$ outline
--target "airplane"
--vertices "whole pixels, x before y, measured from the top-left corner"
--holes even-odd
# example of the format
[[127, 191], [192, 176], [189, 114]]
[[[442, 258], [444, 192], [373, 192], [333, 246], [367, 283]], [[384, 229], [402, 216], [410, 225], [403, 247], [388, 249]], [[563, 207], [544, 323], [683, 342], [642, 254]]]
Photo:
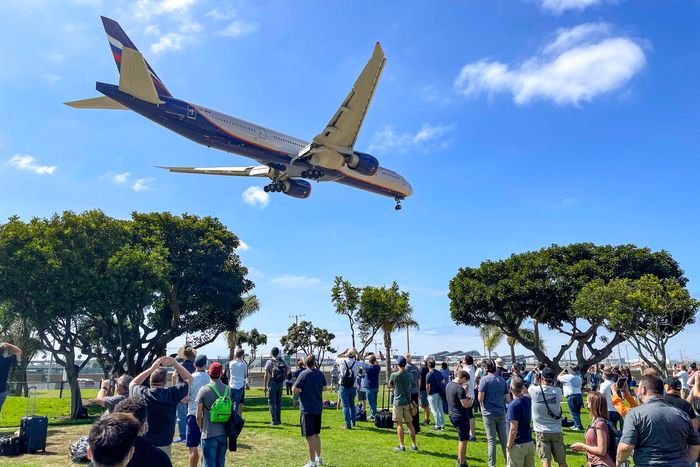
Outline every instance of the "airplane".
[[394, 198], [396, 211], [401, 209], [401, 201], [412, 195], [413, 189], [406, 179], [394, 171], [381, 167], [376, 156], [354, 150], [354, 146], [386, 61], [380, 44], [376, 43], [372, 56], [339, 108], [324, 129], [309, 142], [174, 97], [117, 22], [109, 18], [101, 17], [115, 62], [120, 75], [118, 85], [96, 82], [96, 89], [104, 96], [64, 103], [74, 108], [131, 110], [180, 135], [202, 145], [251, 158], [261, 165], [242, 167], [158, 167], [172, 172], [198, 174], [269, 178], [272, 182], [263, 187], [265, 192], [280, 192], [295, 198], [304, 199], [310, 197], [311, 181], [331, 181]]

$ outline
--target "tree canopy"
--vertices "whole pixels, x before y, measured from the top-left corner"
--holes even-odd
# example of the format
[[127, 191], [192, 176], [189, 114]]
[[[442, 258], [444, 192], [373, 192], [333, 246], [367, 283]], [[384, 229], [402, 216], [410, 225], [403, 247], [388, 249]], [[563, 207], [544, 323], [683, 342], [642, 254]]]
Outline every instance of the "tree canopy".
[[[530, 351], [541, 361], [552, 367], [558, 368], [558, 363], [573, 345], [579, 365], [584, 372], [590, 365], [600, 362], [609, 355], [614, 347], [626, 339], [622, 333], [613, 330], [611, 339], [599, 338], [601, 321], [577, 314], [572, 305], [581, 289], [592, 280], [599, 279], [606, 283], [615, 278], [638, 279], [648, 273], [663, 279], [673, 278], [683, 285], [687, 282], [678, 263], [665, 251], [654, 252], [647, 248], [640, 248], [633, 245], [600, 246], [589, 243], [578, 243], [565, 246], [555, 245], [535, 251], [515, 254], [504, 260], [482, 262], [477, 268], [461, 268], [451, 281], [449, 294], [451, 314], [455, 322], [471, 326], [495, 325]], [[568, 336], [567, 342], [558, 348], [545, 350], [539, 346], [541, 325]], [[534, 334], [530, 338], [520, 330], [531, 322]]]
[[335, 335], [327, 330], [314, 326], [311, 322], [303, 320], [302, 322], [292, 324], [287, 330], [287, 334], [282, 337], [280, 341], [284, 349], [285, 354], [290, 355], [294, 354], [300, 351], [307, 355], [315, 354], [319, 365], [321, 364], [326, 352], [334, 353], [338, 350], [332, 347], [332, 340], [335, 339]]

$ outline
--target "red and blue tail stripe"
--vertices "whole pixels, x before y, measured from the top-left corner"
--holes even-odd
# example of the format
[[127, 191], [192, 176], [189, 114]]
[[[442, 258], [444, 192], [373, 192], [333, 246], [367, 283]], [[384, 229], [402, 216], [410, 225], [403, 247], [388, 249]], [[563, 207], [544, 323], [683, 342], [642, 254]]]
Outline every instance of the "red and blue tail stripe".
[[[119, 71], [121, 67], [121, 59], [123, 47], [127, 47], [131, 49], [138, 50], [137, 48], [118, 23], [110, 18], [101, 17], [107, 36], [111, 51]], [[147, 67], [150, 73], [154, 84], [159, 95], [172, 97], [172, 95], [148, 63], [146, 62]]]

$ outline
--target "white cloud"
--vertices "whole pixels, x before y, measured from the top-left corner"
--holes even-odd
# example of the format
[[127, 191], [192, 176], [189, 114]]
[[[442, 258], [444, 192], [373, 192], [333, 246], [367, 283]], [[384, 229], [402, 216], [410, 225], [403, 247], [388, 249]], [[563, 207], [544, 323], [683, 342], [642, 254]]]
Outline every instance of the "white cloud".
[[270, 279], [270, 283], [278, 285], [285, 287], [295, 288], [302, 287], [311, 287], [319, 285], [321, 283], [320, 279], [301, 275], [286, 274]]
[[154, 179], [153, 177], [149, 177], [147, 178], [143, 178], [137, 179], [131, 187], [133, 191], [138, 192], [144, 191], [150, 189], [149, 183], [150, 184]]
[[218, 34], [224, 36], [235, 37], [239, 37], [257, 31], [258, 27], [258, 23], [250, 23], [246, 22], [236, 19], [229, 24], [225, 29], [221, 30]]
[[154, 54], [159, 54], [159, 53], [171, 50], [181, 50], [184, 36], [178, 33], [169, 33], [160, 37], [158, 41], [150, 46], [150, 51]]
[[191, 6], [195, 4], [197, 0], [136, 0], [131, 6], [134, 19], [147, 21], [155, 16], [159, 16], [165, 14], [182, 14], [187, 12]]
[[428, 123], [424, 123], [420, 129], [415, 134], [411, 133], [398, 133], [392, 126], [388, 125], [382, 130], [375, 133], [371, 140], [369, 147], [369, 151], [406, 153], [410, 150], [417, 150], [424, 149], [429, 142], [433, 146], [444, 147], [450, 141], [436, 141], [454, 129], [454, 124], [444, 125], [432, 125]]
[[234, 16], [233, 13], [223, 13], [218, 10], [218, 9], [215, 8], [208, 12], [207, 12], [205, 16], [208, 17], [212, 18], [214, 20], [225, 20], [230, 19]]
[[126, 182], [131, 174], [129, 173], [131, 172], [122, 172], [124, 173], [115, 174], [112, 178], [113, 182], [118, 184], [122, 184]]
[[239, 238], [239, 243], [238, 250], [241, 251], [246, 251], [250, 250], [250, 246], [245, 242]]
[[598, 5], [604, 3], [612, 3], [616, 0], [536, 0], [540, 5], [541, 9], [559, 16], [568, 10], [575, 10], [582, 11], [589, 7]]
[[587, 23], [568, 29], [559, 29], [555, 38], [536, 55], [516, 67], [511, 68], [507, 65], [499, 62], [484, 60], [465, 65], [455, 81], [455, 86], [460, 93], [467, 97], [483, 94], [512, 93], [515, 104], [524, 104], [537, 99], [548, 100], [560, 105], [577, 105], [583, 101], [589, 101], [597, 96], [621, 88], [647, 64], [643, 48], [635, 41], [625, 36], [612, 36], [611, 27], [605, 23]]
[[242, 194], [242, 200], [247, 204], [254, 207], [258, 207], [262, 209], [268, 206], [269, 202], [269, 195], [262, 189], [256, 186], [251, 186], [245, 190]]
[[61, 75], [51, 74], [46, 74], [42, 77], [46, 82], [50, 84], [54, 84], [59, 81], [63, 78]]
[[48, 166], [40, 165], [36, 164], [36, 160], [33, 156], [27, 155], [14, 155], [8, 162], [11, 166], [16, 168], [20, 170], [24, 170], [33, 172], [40, 175], [49, 174], [53, 174], [57, 168], [56, 166]]
[[156, 24], [151, 24], [146, 27], [144, 31], [145, 34], [148, 35], [160, 36], [160, 30], [158, 25]]

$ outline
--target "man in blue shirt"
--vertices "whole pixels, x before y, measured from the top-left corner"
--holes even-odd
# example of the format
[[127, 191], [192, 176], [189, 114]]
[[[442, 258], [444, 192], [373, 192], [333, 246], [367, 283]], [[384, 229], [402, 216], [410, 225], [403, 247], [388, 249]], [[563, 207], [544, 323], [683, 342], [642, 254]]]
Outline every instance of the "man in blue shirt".
[[535, 447], [532, 438], [530, 424], [532, 415], [531, 410], [532, 401], [528, 395], [525, 395], [525, 388], [524, 381], [518, 377], [512, 377], [510, 387], [513, 399], [508, 408], [507, 417], [510, 425], [507, 443], [508, 461], [509, 467], [534, 467]]
[[[7, 381], [9, 376], [9, 372], [12, 366], [16, 365], [19, 358], [21, 358], [22, 350], [12, 344], [6, 343], [2, 343], [0, 346], [0, 412], [7, 397]], [[6, 352], [10, 352], [10, 356], [5, 356]]]
[[511, 402], [511, 397], [509, 393], [504, 379], [496, 374], [496, 366], [491, 359], [487, 359], [484, 363], [487, 374], [480, 379], [479, 386], [479, 392], [478, 399], [482, 407], [482, 414], [488, 445], [488, 463], [489, 467], [495, 467], [497, 454], [496, 443], [496, 437], [497, 435], [503, 452], [504, 459], [506, 459], [506, 439], [507, 433], [505, 411], [505, 404]]
[[307, 442], [310, 461], [304, 467], [315, 467], [323, 464], [321, 456], [321, 444], [320, 437], [323, 403], [323, 390], [327, 383], [324, 374], [316, 368], [316, 360], [314, 355], [310, 354], [305, 358], [306, 369], [300, 373], [295, 382], [293, 388], [294, 394], [299, 393], [301, 433]]
[[369, 364], [366, 370], [366, 376], [364, 380], [365, 388], [370, 409], [370, 420], [373, 420], [377, 412], [377, 398], [379, 387], [379, 375], [381, 370], [381, 366], [377, 364], [376, 356], [372, 354], [369, 358]]

